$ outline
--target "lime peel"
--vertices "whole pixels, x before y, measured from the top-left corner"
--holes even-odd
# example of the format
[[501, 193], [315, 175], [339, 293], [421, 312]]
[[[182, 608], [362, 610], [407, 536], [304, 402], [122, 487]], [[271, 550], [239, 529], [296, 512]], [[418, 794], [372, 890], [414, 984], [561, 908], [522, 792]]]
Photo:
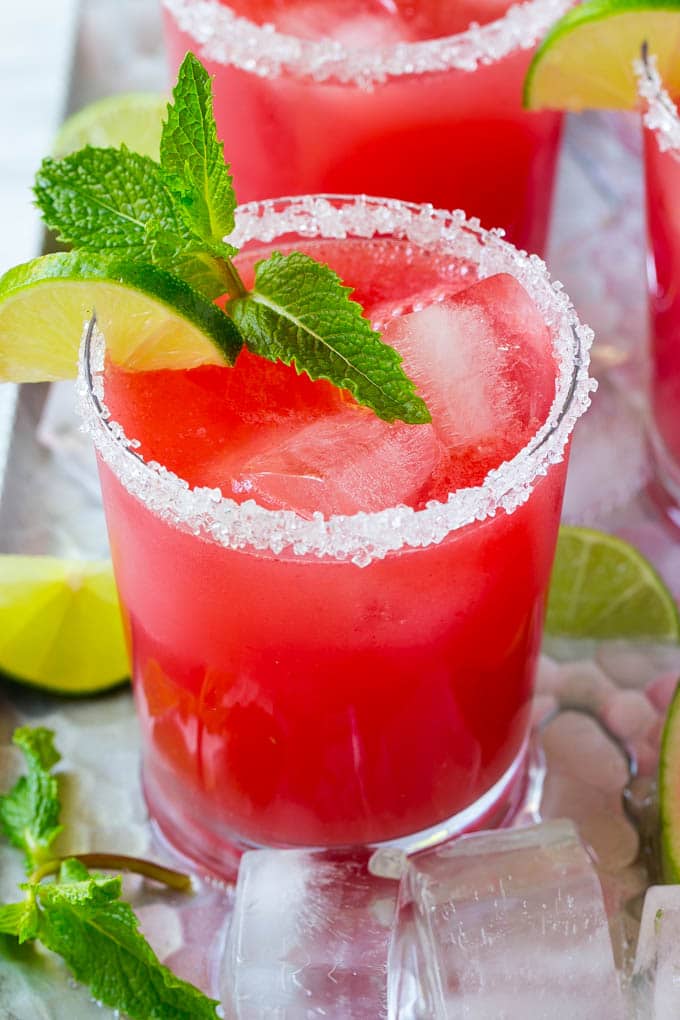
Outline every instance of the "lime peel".
[[100, 329], [106, 334], [108, 352], [113, 361], [134, 372], [166, 368], [191, 368], [205, 363], [232, 364], [243, 342], [233, 322], [216, 306], [178, 278], [154, 266], [111, 259], [88, 253], [69, 252], [47, 255], [11, 269], [0, 279], [0, 330], [3, 340], [0, 350], [0, 381], [27, 382], [76, 378], [78, 345], [84, 322], [95, 312]]
[[638, 103], [637, 84], [633, 64], [640, 56], [642, 44], [646, 42], [650, 52], [657, 56], [660, 72], [672, 94], [680, 94], [680, 0], [592, 0], [573, 8], [555, 24], [535, 53], [525, 79], [523, 104], [531, 110], [547, 108], [577, 111], [588, 108], [633, 109]]
[[667, 714], [662, 735], [659, 768], [659, 798], [660, 820], [661, 863], [664, 880], [668, 883], [675, 884], [680, 883], [680, 682], [672, 698]]
[[564, 526], [560, 530], [550, 589], [545, 629], [552, 636], [579, 639], [631, 639], [680, 642], [680, 617], [675, 600], [662, 579], [646, 558], [631, 544], [615, 536], [587, 528]]

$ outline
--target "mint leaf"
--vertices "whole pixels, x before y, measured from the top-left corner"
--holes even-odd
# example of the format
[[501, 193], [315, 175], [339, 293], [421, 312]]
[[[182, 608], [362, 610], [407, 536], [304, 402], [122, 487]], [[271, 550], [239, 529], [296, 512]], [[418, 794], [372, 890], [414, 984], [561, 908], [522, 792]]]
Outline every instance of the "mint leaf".
[[4, 905], [0, 905], [0, 933], [16, 936], [20, 943], [36, 937], [39, 924], [39, 919], [34, 890], [30, 888], [26, 899], [21, 902]]
[[51, 845], [62, 828], [59, 823], [60, 807], [57, 779], [48, 772], [58, 762], [60, 757], [54, 746], [54, 732], [45, 728], [22, 727], [14, 732], [13, 741], [25, 754], [29, 774], [20, 778], [9, 793], [0, 797], [0, 823], [9, 840], [26, 854], [26, 869], [30, 872], [39, 864], [48, 858]]
[[388, 421], [398, 419], [411, 423], [423, 423], [431, 420], [427, 407], [402, 369], [400, 355], [382, 341], [362, 314], [360, 306], [349, 298], [350, 290], [330, 268], [299, 252], [286, 255], [275, 253], [265, 261], [256, 263], [255, 291], [229, 302], [229, 309], [249, 350], [273, 361], [280, 360], [305, 372], [313, 379], [323, 378], [351, 392], [359, 402], [373, 409], [378, 416]]
[[121, 882], [119, 877], [90, 876], [78, 862], [65, 862], [58, 884], [38, 886], [37, 890], [40, 906], [39, 938], [48, 948], [62, 956], [78, 981], [88, 985], [93, 997], [111, 1007], [123, 1011], [136, 1020], [215, 1020], [217, 1003], [194, 987], [178, 978], [162, 965], [138, 929], [138, 921], [129, 905], [120, 900]]
[[181, 235], [155, 221], [147, 225], [148, 260], [169, 272], [179, 276], [201, 294], [211, 300], [224, 294], [229, 290], [231, 276], [228, 270], [228, 259], [236, 250], [226, 245], [211, 246], [187, 234]]
[[56, 232], [59, 240], [81, 250], [124, 256], [132, 260], [148, 261], [147, 225], [159, 226], [178, 237], [187, 233], [179, 216], [172, 196], [166, 187], [160, 166], [151, 158], [132, 152], [127, 149], [99, 148], [88, 146], [59, 161], [46, 157], [37, 173], [34, 187], [37, 203], [49, 228]]
[[[174, 103], [168, 104], [168, 118], [163, 128], [160, 146], [160, 161], [169, 187], [178, 200], [181, 214], [192, 233], [206, 241], [221, 245], [223, 236], [233, 231], [236, 201], [229, 168], [224, 159], [223, 143], [218, 140], [213, 111], [213, 101], [210, 75], [193, 53], [187, 53], [179, 70], [177, 84], [173, 92]], [[222, 254], [227, 258], [236, 252], [234, 248], [225, 245]]]
[[45, 159], [37, 175], [34, 187], [37, 203], [49, 228], [56, 232], [59, 240], [81, 251], [114, 256], [131, 261], [150, 262], [178, 275], [210, 299], [220, 296], [226, 290], [224, 268], [206, 250], [206, 244], [192, 234], [184, 220], [173, 195], [166, 185], [165, 176], [157, 162], [127, 149], [97, 148], [89, 146], [61, 160]]

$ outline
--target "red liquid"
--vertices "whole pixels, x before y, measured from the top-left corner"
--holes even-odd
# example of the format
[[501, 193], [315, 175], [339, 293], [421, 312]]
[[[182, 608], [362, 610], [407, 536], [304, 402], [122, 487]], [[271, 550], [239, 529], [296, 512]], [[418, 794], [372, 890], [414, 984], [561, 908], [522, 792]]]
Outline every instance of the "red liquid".
[[[484, 227], [504, 227], [512, 244], [541, 254], [545, 248], [562, 119], [560, 114], [522, 110], [522, 86], [533, 50], [519, 48], [502, 58], [471, 71], [454, 70], [394, 76], [367, 89], [353, 83], [323, 82], [285, 72], [265, 78], [229, 64], [207, 60], [196, 41], [181, 30], [166, 11], [166, 34], [172, 72], [176, 71], [188, 49], [198, 52], [214, 79], [215, 113], [240, 203], [275, 196], [325, 192], [395, 197], [448, 209], [461, 208], [480, 219]], [[390, 16], [379, 3], [359, 32], [365, 46], [371, 38], [388, 43], [440, 37], [466, 29], [471, 18], [484, 23], [502, 14], [508, 2], [463, 4], [402, 4], [402, 16]], [[252, 21], [272, 21], [285, 32], [309, 36], [324, 30], [341, 38], [356, 14], [356, 4], [324, 5], [303, 20], [294, 12], [304, 5], [238, 2], [228, 5]]]
[[645, 166], [647, 182], [647, 216], [649, 245], [652, 258], [650, 266], [651, 394], [653, 424], [664, 451], [665, 468], [675, 476], [675, 487], [680, 481], [680, 211], [678, 205], [680, 190], [680, 155], [674, 150], [660, 151], [654, 134], [648, 128], [645, 132]]
[[[101, 473], [113, 557], [131, 644], [136, 695], [142, 725], [146, 790], [152, 811], [174, 842], [217, 867], [227, 844], [333, 846], [393, 840], [443, 823], [479, 799], [502, 778], [520, 755], [527, 732], [534, 672], [564, 484], [564, 465], [555, 465], [539, 481], [524, 506], [454, 531], [438, 544], [395, 552], [364, 567], [330, 558], [229, 549], [171, 527], [129, 495], [105, 465]], [[437, 450], [445, 450], [411, 500], [414, 507], [445, 496], [446, 485], [480, 485], [486, 471], [526, 443], [546, 414], [554, 393], [554, 371], [546, 329], [542, 353], [520, 335], [523, 318], [508, 307], [495, 309], [504, 317], [504, 342], [518, 347], [504, 376], [492, 379], [495, 390], [512, 393], [512, 434], [489, 433], [484, 440], [443, 444], [445, 422], [433, 404], [433, 426], [388, 426], [325, 383], [314, 383], [285, 367], [242, 354], [236, 367], [130, 374], [108, 367], [105, 396], [115, 419], [142, 444], [140, 452], [183, 474], [192, 483], [221, 484], [225, 494], [244, 500], [250, 493], [232, 493], [227, 472], [263, 433], [269, 450], [281, 451], [301, 424], [373, 428], [371, 455], [378, 459], [386, 430], [430, 429]], [[368, 313], [427, 284], [454, 293], [462, 284], [458, 268], [393, 241], [391, 263], [384, 242], [344, 242], [316, 247], [352, 286]], [[306, 489], [268, 489], [291, 499], [309, 517]], [[354, 492], [336, 494], [332, 484], [321, 489], [327, 499], [349, 499]], [[464, 381], [465, 411], [474, 405], [470, 382]], [[400, 324], [389, 327], [398, 339]]]

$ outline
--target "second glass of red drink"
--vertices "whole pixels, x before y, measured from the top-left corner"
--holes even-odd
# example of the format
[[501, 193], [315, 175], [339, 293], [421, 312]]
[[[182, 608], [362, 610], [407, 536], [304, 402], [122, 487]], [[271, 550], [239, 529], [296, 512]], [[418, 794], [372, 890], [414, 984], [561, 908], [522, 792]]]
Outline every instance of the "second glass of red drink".
[[514, 245], [541, 254], [545, 248], [562, 119], [558, 112], [528, 112], [522, 108], [523, 81], [535, 47], [551, 24], [570, 6], [572, 0], [538, 0], [514, 4], [507, 0], [468, 0], [449, 4], [433, 0], [332, 0], [163, 0], [167, 40], [173, 72], [189, 49], [197, 54], [214, 77], [215, 115], [232, 164], [236, 190], [241, 202], [283, 195], [327, 192], [384, 195], [451, 209], [460, 208], [480, 218], [483, 227], [503, 227]]
[[650, 330], [650, 401], [648, 431], [663, 502], [671, 519], [680, 527], [680, 344], [680, 215], [678, 201], [680, 194], [680, 117], [673, 99], [666, 92], [652, 64], [640, 68], [640, 80], [645, 108], [644, 148], [648, 242], [650, 257], [648, 261]]

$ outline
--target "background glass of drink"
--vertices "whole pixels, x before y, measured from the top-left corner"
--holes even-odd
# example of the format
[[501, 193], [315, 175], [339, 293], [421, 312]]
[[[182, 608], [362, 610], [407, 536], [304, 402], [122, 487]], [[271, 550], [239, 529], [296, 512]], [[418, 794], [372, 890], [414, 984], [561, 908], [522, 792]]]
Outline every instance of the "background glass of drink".
[[[589, 402], [588, 353], [591, 332], [578, 324], [566, 295], [553, 288], [544, 266], [455, 215], [385, 199], [302, 197], [240, 207], [236, 235], [244, 265], [274, 245], [300, 247], [329, 261], [353, 287], [368, 314], [401, 330], [410, 308], [442, 309], [437, 300], [485, 277], [509, 273], [523, 284], [537, 307], [509, 280], [525, 302], [501, 311], [515, 320], [516, 337], [488, 335], [499, 307], [463, 309], [461, 322], [482, 320], [480, 347], [463, 332], [424, 333], [414, 342], [420, 387], [435, 406], [458, 402], [474, 433], [453, 442], [443, 426], [386, 424], [327, 385], [245, 353], [234, 368], [210, 366], [189, 371], [129, 373], [105, 364], [101, 336], [81, 358], [81, 410], [97, 449], [112, 552], [132, 653], [135, 692], [142, 728], [145, 791], [152, 815], [173, 843], [219, 872], [229, 872], [237, 849], [255, 846], [340, 846], [392, 842], [410, 848], [428, 845], [474, 824], [497, 824], [512, 810], [522, 786], [535, 664], [558, 525], [571, 429]], [[348, 512], [320, 514], [321, 500], [330, 497]]]
[[471, 0], [447, 4], [436, 0], [333, 0], [291, 0], [164, 0], [165, 26], [172, 70], [176, 70], [187, 50], [194, 50], [214, 76], [215, 116], [233, 168], [236, 192], [242, 202], [281, 195], [329, 192], [385, 195], [450, 209], [461, 208], [480, 219], [484, 227], [503, 226], [510, 241], [520, 248], [541, 253], [545, 248], [562, 115], [552, 112], [530, 113], [522, 109], [522, 83], [535, 46], [551, 23], [569, 7], [571, 0], [536, 0], [511, 6], [509, 0]]
[[650, 324], [650, 385], [649, 434], [658, 480], [662, 486], [669, 516], [680, 525], [680, 119], [675, 103], [665, 91], [657, 72], [650, 65], [640, 68], [640, 88], [646, 108], [644, 114], [644, 146], [648, 243], [649, 250], [648, 267]]

